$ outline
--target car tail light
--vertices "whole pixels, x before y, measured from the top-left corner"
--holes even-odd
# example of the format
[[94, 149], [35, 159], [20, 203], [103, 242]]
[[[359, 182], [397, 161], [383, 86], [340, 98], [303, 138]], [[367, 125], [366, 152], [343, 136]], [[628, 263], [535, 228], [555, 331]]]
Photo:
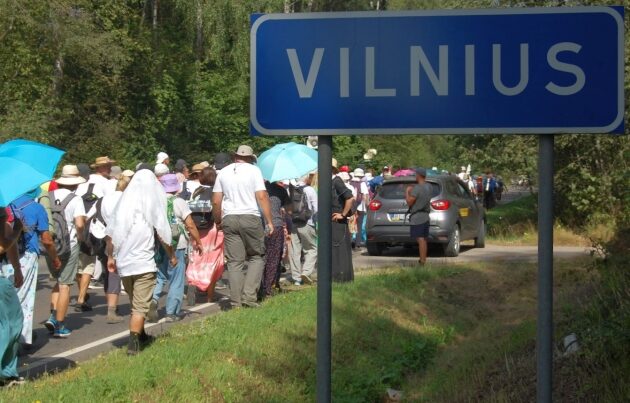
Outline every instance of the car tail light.
[[440, 211], [448, 210], [450, 207], [450, 201], [446, 200], [438, 200], [430, 202], [433, 209]]
[[369, 209], [372, 211], [376, 211], [380, 209], [382, 205], [382, 203], [381, 202], [377, 200], [372, 200], [369, 205]]

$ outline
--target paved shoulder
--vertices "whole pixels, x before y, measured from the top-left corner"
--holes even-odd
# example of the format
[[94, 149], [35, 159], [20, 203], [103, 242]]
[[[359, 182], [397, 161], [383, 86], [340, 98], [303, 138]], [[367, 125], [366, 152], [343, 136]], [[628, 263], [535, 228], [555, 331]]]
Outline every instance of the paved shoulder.
[[[463, 246], [459, 256], [455, 258], [451, 258], [443, 257], [439, 251], [433, 250], [429, 251], [428, 263], [441, 264], [490, 261], [536, 261], [538, 254], [538, 248], [535, 246], [510, 246], [488, 245], [482, 249]], [[365, 252], [359, 253], [355, 253], [353, 257], [355, 268], [370, 268], [389, 267], [399, 265], [406, 265], [415, 264], [418, 258], [416, 249], [409, 249], [401, 247], [391, 248], [384, 252], [382, 256], [370, 256]], [[554, 258], [574, 258], [590, 255], [591, 248], [576, 246], [556, 246], [554, 249]]]

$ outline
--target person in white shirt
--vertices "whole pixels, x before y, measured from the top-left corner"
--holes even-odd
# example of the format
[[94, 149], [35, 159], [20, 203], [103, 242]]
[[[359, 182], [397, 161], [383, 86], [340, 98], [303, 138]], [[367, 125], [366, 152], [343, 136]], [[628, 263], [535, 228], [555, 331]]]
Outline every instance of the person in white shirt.
[[466, 167], [465, 166], [461, 166], [461, 171], [458, 175], [457, 173], [458, 178], [462, 181], [465, 181], [467, 177], [468, 176]]
[[[245, 145], [240, 145], [234, 157], [234, 162], [219, 171], [213, 190], [213, 214], [215, 222], [224, 233], [224, 250], [226, 258], [232, 303], [238, 306], [258, 307], [257, 296], [264, 268], [265, 243], [264, 238], [273, 234], [274, 229], [269, 198], [260, 169], [253, 165], [255, 158], [252, 148]], [[261, 210], [266, 224], [263, 230], [261, 219]], [[247, 274], [243, 271], [247, 260]]]
[[[92, 193], [94, 199], [100, 199], [107, 195], [115, 192], [117, 181], [110, 177], [112, 166], [116, 161], [106, 156], [96, 158], [94, 163], [89, 166], [95, 171], [87, 177], [87, 182], [79, 185], [76, 191], [76, 195], [82, 197], [89, 193]], [[103, 264], [94, 256], [90, 256], [80, 252], [79, 257], [79, 264], [77, 272], [77, 279], [79, 290], [75, 311], [80, 312], [91, 311], [92, 307], [87, 301], [88, 296], [87, 294], [88, 288], [92, 279], [100, 279], [103, 273]], [[86, 207], [87, 219], [91, 218], [95, 210]], [[78, 165], [78, 167], [81, 173], [83, 163]], [[97, 201], [92, 200], [92, 208]]]
[[144, 325], [156, 283], [155, 239], [154, 234], [156, 234], [168, 257], [171, 267], [177, 266], [178, 260], [171, 245], [172, 235], [167, 215], [167, 205], [166, 194], [153, 172], [142, 168], [133, 177], [127, 188], [123, 193], [108, 221], [106, 229], [107, 241], [108, 271], [117, 271], [120, 276], [131, 303], [130, 333], [127, 355], [138, 355], [142, 345], [150, 341], [150, 337], [145, 332]]
[[51, 275], [57, 280], [51, 294], [51, 314], [45, 325], [55, 338], [65, 338], [70, 336], [71, 330], [66, 327], [64, 322], [70, 299], [70, 286], [74, 283], [79, 262], [79, 238], [82, 234], [85, 223], [86, 213], [84, 209], [83, 200], [75, 194], [78, 185], [85, 182], [76, 165], [67, 165], [62, 168], [62, 176], [55, 181], [60, 187], [51, 193], [51, 203], [65, 205], [64, 215], [70, 239], [70, 250], [68, 254], [59, 256], [63, 265], [57, 270], [51, 269]]
[[[102, 222], [99, 221], [98, 216], [95, 217], [90, 227], [91, 233], [100, 239], [104, 239], [106, 235], [105, 231], [108, 223], [111, 222], [113, 213], [124, 191], [130, 183], [131, 175], [121, 175], [117, 184], [116, 191], [105, 196], [100, 203], [100, 215]], [[103, 285], [106, 296], [108, 310], [106, 318], [107, 323], [112, 324], [118, 323], [124, 320], [123, 316], [118, 315], [118, 303], [121, 290], [121, 281], [120, 277], [116, 271], [105, 271], [103, 278]], [[107, 266], [107, 260], [103, 263], [97, 257], [97, 262], [104, 266]]]

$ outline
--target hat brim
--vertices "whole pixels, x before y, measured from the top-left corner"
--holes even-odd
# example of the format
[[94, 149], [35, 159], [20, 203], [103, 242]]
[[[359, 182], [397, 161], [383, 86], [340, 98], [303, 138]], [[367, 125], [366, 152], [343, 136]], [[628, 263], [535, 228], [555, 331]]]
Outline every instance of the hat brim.
[[90, 165], [91, 168], [95, 168], [99, 166], [110, 165], [111, 165], [117, 162], [114, 160], [109, 160], [108, 162], [102, 163], [95, 163]]
[[85, 178], [81, 177], [61, 177], [57, 179], [56, 178], [55, 182], [60, 185], [69, 186], [78, 185], [86, 182]]

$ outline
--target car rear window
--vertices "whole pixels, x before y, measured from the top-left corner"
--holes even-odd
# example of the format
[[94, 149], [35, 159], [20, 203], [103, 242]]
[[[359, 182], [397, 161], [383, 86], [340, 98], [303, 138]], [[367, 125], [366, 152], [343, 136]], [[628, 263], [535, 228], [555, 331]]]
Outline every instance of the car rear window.
[[[378, 193], [378, 197], [385, 199], [404, 199], [407, 187], [414, 184], [410, 182], [403, 182], [399, 183], [387, 183], [383, 185]], [[428, 182], [432, 187], [432, 197], [437, 196], [440, 192], [440, 184], [432, 182]]]

